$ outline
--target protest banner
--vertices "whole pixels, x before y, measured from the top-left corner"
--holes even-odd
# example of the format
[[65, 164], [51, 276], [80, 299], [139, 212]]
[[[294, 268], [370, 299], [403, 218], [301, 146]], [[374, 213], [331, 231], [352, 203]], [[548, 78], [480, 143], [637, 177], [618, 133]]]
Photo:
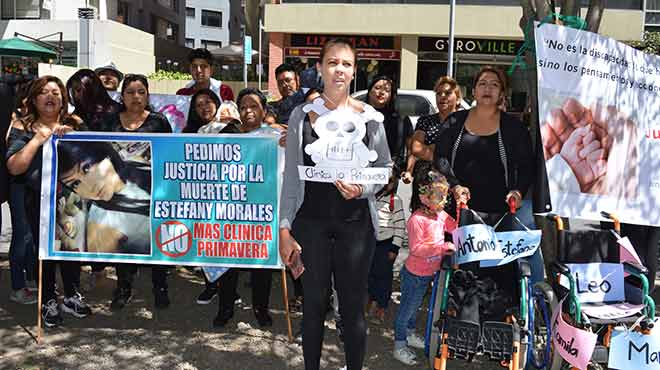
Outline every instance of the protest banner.
[[591, 359], [598, 338], [597, 334], [576, 328], [565, 322], [562, 316], [562, 311], [563, 299], [554, 309], [552, 320], [552, 337], [553, 347], [565, 361], [579, 369], [586, 369]]
[[563, 216], [600, 220], [600, 211], [616, 212], [622, 222], [647, 225], [660, 225], [660, 150], [660, 60], [658, 56], [646, 54], [613, 39], [589, 32], [547, 23], [535, 26], [538, 77], [539, 119], [553, 210]]
[[193, 135], [75, 133], [53, 139], [44, 149], [40, 251], [40, 259], [95, 261], [150, 264], [264, 268], [282, 268], [278, 253], [278, 191], [280, 174], [278, 170], [278, 145], [276, 136], [230, 135], [217, 136]]
[[660, 369], [660, 330], [653, 328], [647, 335], [640, 332], [626, 329], [621, 327], [618, 327], [613, 330], [612, 338], [610, 344], [608, 363], [608, 368], [622, 370], [634, 369], [639, 370], [656, 370]]

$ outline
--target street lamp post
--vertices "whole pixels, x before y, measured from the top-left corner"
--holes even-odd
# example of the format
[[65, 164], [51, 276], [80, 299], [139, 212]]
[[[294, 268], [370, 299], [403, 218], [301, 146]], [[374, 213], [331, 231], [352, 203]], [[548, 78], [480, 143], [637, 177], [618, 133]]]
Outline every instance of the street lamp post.
[[454, 73], [453, 69], [454, 63], [454, 44], [455, 12], [456, 0], [450, 0], [450, 19], [449, 40], [448, 58], [447, 75], [450, 77], [454, 77]]

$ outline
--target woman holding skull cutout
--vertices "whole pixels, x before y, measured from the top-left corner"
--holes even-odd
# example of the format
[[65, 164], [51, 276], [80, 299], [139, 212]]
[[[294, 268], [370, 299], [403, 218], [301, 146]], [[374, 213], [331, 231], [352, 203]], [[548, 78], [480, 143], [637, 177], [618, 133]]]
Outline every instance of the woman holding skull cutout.
[[[299, 180], [298, 165], [315, 166], [321, 155], [308, 149], [319, 145], [309, 145], [321, 140], [327, 140], [330, 145], [341, 141], [340, 136], [352, 136], [357, 126], [351, 121], [341, 120], [341, 117], [351, 117], [366, 121], [366, 133], [361, 142], [352, 147], [359, 147], [363, 143], [369, 148], [368, 164], [373, 167], [390, 168], [391, 161], [385, 133], [381, 116], [372, 107], [349, 97], [349, 87], [356, 71], [356, 52], [349, 41], [337, 38], [328, 40], [322, 49], [318, 66], [324, 82], [324, 93], [312, 103], [297, 107], [293, 112], [289, 121], [285, 170], [280, 209], [280, 254], [286, 265], [292, 265], [300, 252], [305, 269], [302, 278], [304, 294], [303, 351], [306, 370], [319, 370], [325, 316], [332, 276], [339, 296], [339, 309], [345, 325], [345, 356], [348, 370], [362, 369], [366, 345], [366, 327], [363, 310], [367, 299], [367, 277], [375, 247], [376, 213], [374, 195], [383, 186], [377, 184], [361, 185], [342, 182], [324, 183]], [[325, 151], [327, 157], [320, 160], [346, 160], [354, 154], [351, 149], [350, 153]], [[327, 137], [328, 130], [316, 130], [336, 126], [334, 132], [340, 128], [343, 134], [332, 138]], [[326, 114], [336, 116], [338, 120], [328, 120]], [[355, 167], [356, 160], [352, 158], [351, 165]], [[365, 163], [363, 158], [356, 162]]]

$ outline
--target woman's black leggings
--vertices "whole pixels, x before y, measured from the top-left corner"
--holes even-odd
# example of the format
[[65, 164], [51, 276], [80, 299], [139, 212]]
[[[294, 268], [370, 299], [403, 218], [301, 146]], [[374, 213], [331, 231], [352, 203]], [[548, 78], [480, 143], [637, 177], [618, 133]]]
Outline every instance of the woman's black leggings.
[[368, 276], [376, 244], [373, 228], [370, 221], [365, 222], [352, 222], [296, 219], [292, 227], [292, 234], [302, 248], [302, 258], [305, 269], [302, 280], [304, 294], [303, 315], [303, 351], [306, 370], [319, 370], [324, 330], [324, 323], [328, 305], [328, 299], [331, 287], [331, 276], [333, 276], [339, 300], [339, 310], [344, 326], [345, 356], [348, 370], [362, 370], [366, 347], [366, 325], [364, 317], [364, 309], [367, 299], [367, 288]]

